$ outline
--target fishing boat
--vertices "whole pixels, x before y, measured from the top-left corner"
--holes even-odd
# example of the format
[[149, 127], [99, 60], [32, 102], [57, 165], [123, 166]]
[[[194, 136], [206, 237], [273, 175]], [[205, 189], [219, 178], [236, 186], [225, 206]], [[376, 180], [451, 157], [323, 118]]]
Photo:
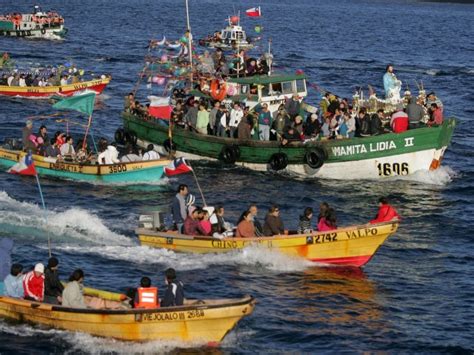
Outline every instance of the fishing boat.
[[209, 345], [218, 345], [242, 318], [251, 314], [255, 306], [255, 301], [253, 297], [247, 296], [237, 299], [197, 300], [186, 300], [183, 306], [149, 309], [128, 309], [119, 304], [125, 299], [125, 295], [88, 288], [84, 288], [86, 302], [94, 301], [103, 305], [103, 309], [85, 309], [71, 308], [26, 300], [0, 296], [0, 316], [13, 321], [32, 323], [52, 328], [85, 333], [95, 336], [127, 341], [180, 341], [186, 343]]
[[27, 38], [43, 39], [60, 40], [64, 38], [68, 31], [64, 26], [64, 18], [54, 11], [43, 12], [39, 6], [35, 5], [32, 13], [23, 14], [19, 13], [14, 13], [0, 16], [0, 36]]
[[[143, 161], [112, 164], [100, 164], [72, 162], [64, 161], [57, 158], [46, 157], [33, 154], [32, 157], [37, 173], [41, 176], [45, 176], [79, 181], [113, 183], [128, 183], [151, 182], [160, 180], [163, 176], [165, 167], [169, 165], [171, 161], [166, 159]], [[20, 150], [13, 150], [0, 147], [0, 165], [6, 168], [10, 168], [26, 157], [27, 153]]]
[[100, 95], [112, 78], [104, 75], [101, 78], [75, 83], [65, 85], [53, 86], [23, 86], [25, 87], [16, 86], [0, 85], [0, 95], [25, 98], [42, 99], [47, 99], [55, 97], [69, 97], [85, 91], [92, 91]]
[[141, 245], [172, 250], [178, 252], [201, 253], [218, 253], [233, 252], [253, 246], [279, 252], [296, 257], [301, 257], [312, 262], [331, 265], [362, 267], [371, 260], [379, 248], [389, 236], [395, 233], [399, 225], [398, 221], [381, 223], [351, 226], [327, 232], [317, 232], [305, 234], [281, 235], [269, 237], [247, 238], [226, 237], [222, 239], [203, 236], [189, 236], [170, 231], [161, 231], [157, 228], [143, 227], [136, 230]]
[[199, 45], [214, 48], [219, 48], [226, 51], [235, 50], [248, 50], [254, 48], [254, 41], [249, 37], [247, 37], [246, 33], [240, 24], [240, 16], [232, 16], [228, 18], [228, 24], [225, 28], [211, 36], [209, 36], [198, 41]]

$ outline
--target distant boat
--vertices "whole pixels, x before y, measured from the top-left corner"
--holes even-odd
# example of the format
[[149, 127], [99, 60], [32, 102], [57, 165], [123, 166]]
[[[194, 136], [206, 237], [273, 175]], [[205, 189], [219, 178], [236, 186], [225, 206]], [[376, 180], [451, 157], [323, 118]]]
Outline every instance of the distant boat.
[[68, 31], [64, 26], [64, 18], [54, 11], [43, 12], [40, 7], [36, 5], [32, 13], [25, 14], [15, 13], [0, 16], [0, 36], [42, 39], [60, 40], [64, 38]]
[[218, 239], [212, 237], [183, 235], [176, 232], [165, 232], [150, 228], [140, 228], [136, 230], [141, 245], [172, 250], [178, 252], [201, 253], [217, 253], [234, 252], [252, 246], [275, 251], [287, 255], [303, 258], [310, 261], [323, 264], [361, 267], [370, 261], [380, 247], [390, 235], [395, 233], [399, 225], [398, 221], [352, 226], [330, 231], [290, 235], [280, 235], [269, 237], [241, 238], [229, 237]]

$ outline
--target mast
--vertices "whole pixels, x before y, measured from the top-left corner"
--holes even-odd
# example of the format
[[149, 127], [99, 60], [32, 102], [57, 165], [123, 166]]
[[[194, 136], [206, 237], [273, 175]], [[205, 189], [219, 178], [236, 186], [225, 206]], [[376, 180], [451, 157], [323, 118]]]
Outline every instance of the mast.
[[188, 48], [190, 65], [191, 73], [190, 75], [191, 79], [191, 84], [193, 80], [193, 72], [192, 53], [192, 37], [191, 30], [189, 13], [189, 9], [188, 0], [185, 0], [186, 10], [187, 26], [188, 36]]

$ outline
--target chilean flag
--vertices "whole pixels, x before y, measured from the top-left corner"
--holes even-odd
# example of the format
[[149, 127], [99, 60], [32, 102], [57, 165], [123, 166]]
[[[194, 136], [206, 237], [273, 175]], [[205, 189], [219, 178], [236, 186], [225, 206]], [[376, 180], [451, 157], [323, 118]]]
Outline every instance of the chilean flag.
[[156, 118], [169, 120], [171, 118], [171, 114], [173, 109], [171, 105], [169, 103], [169, 97], [167, 97], [147, 96], [150, 101], [149, 114], [154, 117]]
[[172, 176], [185, 173], [190, 172], [192, 171], [192, 167], [186, 163], [185, 159], [182, 156], [181, 158], [177, 158], [172, 161], [171, 162], [168, 166], [164, 168], [165, 174], [168, 176]]
[[261, 10], [260, 6], [258, 7], [256, 7], [246, 10], [246, 15], [250, 17], [261, 17]]
[[30, 152], [25, 156], [17, 163], [10, 168], [7, 172], [10, 173], [14, 174], [23, 175], [36, 176], [37, 174], [32, 157], [32, 153]]

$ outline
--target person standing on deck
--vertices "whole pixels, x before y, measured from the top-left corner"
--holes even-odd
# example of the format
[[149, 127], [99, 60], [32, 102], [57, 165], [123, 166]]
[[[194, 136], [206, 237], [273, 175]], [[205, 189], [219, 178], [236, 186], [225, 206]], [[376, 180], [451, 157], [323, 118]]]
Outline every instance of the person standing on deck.
[[182, 282], [176, 279], [176, 271], [172, 268], [168, 268], [165, 272], [166, 281], [167, 287], [163, 300], [161, 302], [161, 307], [165, 307], [182, 306], [184, 303], [184, 288]]
[[179, 185], [177, 193], [173, 199], [171, 208], [172, 212], [173, 222], [176, 226], [179, 233], [182, 233], [182, 228], [185, 220], [187, 216], [186, 203], [185, 199], [189, 192], [187, 184]]

